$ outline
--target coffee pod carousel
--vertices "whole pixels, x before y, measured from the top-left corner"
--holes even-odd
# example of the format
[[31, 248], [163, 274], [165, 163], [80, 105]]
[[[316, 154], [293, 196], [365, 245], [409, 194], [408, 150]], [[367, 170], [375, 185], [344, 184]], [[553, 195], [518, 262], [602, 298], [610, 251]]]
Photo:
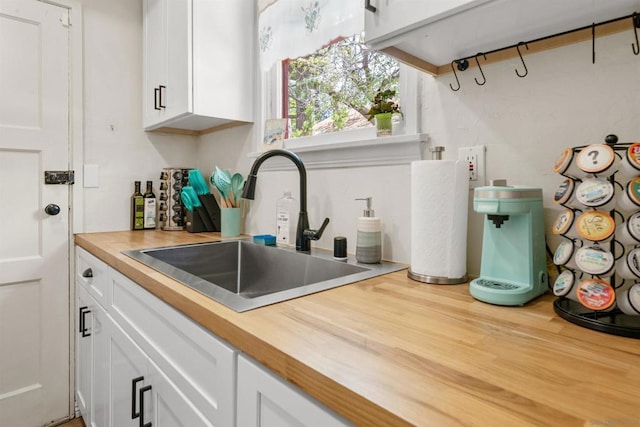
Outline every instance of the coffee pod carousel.
[[558, 298], [554, 303], [554, 311], [564, 319], [581, 326], [603, 332], [627, 337], [640, 338], [640, 142], [630, 143], [619, 143], [616, 135], [608, 135], [604, 144], [595, 144], [564, 149], [553, 167], [564, 179], [552, 201], [564, 209], [553, 224], [553, 233], [563, 239], [555, 251], [554, 262], [561, 271], [551, 289]]

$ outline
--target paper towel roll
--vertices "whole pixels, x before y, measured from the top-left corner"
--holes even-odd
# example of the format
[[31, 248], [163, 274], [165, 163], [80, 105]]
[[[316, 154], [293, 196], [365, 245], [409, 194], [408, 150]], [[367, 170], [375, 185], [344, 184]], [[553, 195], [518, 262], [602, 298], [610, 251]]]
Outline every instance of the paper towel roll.
[[410, 275], [431, 276], [444, 279], [432, 283], [448, 283], [447, 279], [451, 279], [453, 283], [464, 281], [466, 274], [467, 226], [469, 188], [468, 179], [468, 163], [463, 161], [427, 160], [411, 162], [411, 260]]

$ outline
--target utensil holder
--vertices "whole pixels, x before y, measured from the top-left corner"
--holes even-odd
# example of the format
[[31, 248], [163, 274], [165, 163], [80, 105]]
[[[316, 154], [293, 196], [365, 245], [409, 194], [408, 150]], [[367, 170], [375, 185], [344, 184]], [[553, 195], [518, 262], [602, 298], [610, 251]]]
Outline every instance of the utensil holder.
[[240, 235], [241, 223], [241, 208], [221, 208], [221, 237], [236, 237]]

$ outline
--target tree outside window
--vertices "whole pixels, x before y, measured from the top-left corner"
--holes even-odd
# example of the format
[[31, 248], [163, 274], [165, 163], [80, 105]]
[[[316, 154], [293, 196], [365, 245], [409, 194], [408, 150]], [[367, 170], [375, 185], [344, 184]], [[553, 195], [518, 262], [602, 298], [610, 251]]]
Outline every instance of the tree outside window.
[[372, 126], [367, 117], [367, 113], [378, 91], [390, 89], [398, 92], [400, 66], [396, 60], [384, 54], [370, 50], [364, 43], [364, 35], [360, 34], [338, 40], [308, 56], [283, 62], [283, 86], [285, 91], [283, 99], [283, 116], [289, 119], [289, 138], [314, 135]]

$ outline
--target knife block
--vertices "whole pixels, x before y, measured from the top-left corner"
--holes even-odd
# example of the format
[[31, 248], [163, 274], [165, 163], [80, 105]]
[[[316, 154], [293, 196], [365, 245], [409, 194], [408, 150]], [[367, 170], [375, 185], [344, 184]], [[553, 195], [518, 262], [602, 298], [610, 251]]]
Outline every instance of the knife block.
[[207, 230], [201, 218], [197, 211], [186, 211], [186, 230], [191, 233], [206, 232]]

